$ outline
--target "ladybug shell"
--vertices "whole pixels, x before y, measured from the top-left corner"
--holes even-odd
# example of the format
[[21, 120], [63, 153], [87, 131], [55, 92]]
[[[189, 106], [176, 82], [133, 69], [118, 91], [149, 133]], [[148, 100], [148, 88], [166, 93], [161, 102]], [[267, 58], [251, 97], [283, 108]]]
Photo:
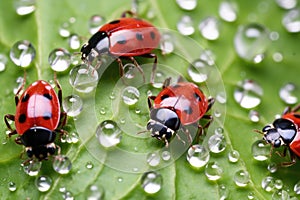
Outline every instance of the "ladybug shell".
[[182, 125], [187, 125], [195, 123], [205, 114], [208, 108], [208, 101], [204, 94], [195, 84], [187, 82], [180, 82], [175, 85], [169, 86], [165, 88], [158, 94], [154, 100], [153, 108], [168, 108], [175, 111], [180, 119]]
[[300, 125], [300, 113], [296, 113], [292, 112], [284, 115], [281, 117], [290, 120], [296, 125], [297, 129], [298, 130], [296, 135], [292, 142], [289, 145], [289, 147], [293, 153], [294, 152], [299, 158], [300, 156]]
[[160, 39], [160, 35], [157, 29], [151, 24], [141, 19], [133, 18], [120, 18], [102, 26], [99, 30], [99, 32], [105, 32], [108, 36], [110, 43], [109, 51], [111, 55], [128, 57], [131, 56], [137, 56], [150, 53], [154, 49], [158, 46]]
[[18, 103], [16, 108], [15, 121], [16, 130], [19, 135], [23, 135], [25, 131], [33, 127], [38, 126], [46, 128], [52, 131], [56, 129], [59, 123], [60, 117], [60, 105], [58, 97], [56, 93], [49, 83], [44, 81], [40, 80], [31, 84], [21, 96]]

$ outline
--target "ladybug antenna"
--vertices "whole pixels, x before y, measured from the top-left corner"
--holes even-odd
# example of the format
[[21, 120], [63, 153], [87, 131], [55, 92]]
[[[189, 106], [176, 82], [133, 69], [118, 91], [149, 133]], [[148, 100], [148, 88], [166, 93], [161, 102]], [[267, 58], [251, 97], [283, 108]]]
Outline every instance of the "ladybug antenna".
[[145, 133], [150, 131], [148, 130], [143, 130], [138, 132], [135, 134], [140, 134]]
[[253, 130], [253, 131], [262, 135], [264, 135], [264, 132], [260, 130], [256, 129]]

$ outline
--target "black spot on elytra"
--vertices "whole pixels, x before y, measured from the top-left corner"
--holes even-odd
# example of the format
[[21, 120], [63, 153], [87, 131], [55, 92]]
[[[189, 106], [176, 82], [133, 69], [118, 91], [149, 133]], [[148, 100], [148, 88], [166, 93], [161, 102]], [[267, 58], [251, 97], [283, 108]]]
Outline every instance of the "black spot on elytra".
[[45, 93], [43, 96], [50, 100], [52, 100], [52, 96], [48, 93]]
[[193, 111], [191, 107], [190, 106], [186, 108], [185, 107], [184, 112], [187, 114], [192, 114]]
[[194, 96], [197, 101], [200, 102], [202, 101], [201, 97], [196, 93], [194, 93]]
[[150, 36], [153, 41], [154, 40], [156, 35], [155, 34], [152, 30], [150, 33]]
[[23, 102], [27, 102], [30, 96], [28, 93], [24, 95], [21, 101]]
[[49, 112], [45, 112], [43, 115], [43, 119], [48, 120], [52, 118], [52, 114]]
[[294, 114], [294, 117], [299, 118], [300, 118], [300, 114]]
[[139, 33], [136, 33], [136, 39], [140, 41], [142, 41], [144, 39], [143, 34]]
[[173, 88], [177, 88], [182, 87], [178, 84], [177, 84], [173, 86]]
[[26, 120], [26, 114], [21, 114], [19, 117], [18, 122], [20, 123], [24, 123]]
[[109, 24], [116, 24], [120, 23], [120, 20], [116, 20], [109, 22]]
[[117, 43], [120, 44], [125, 44], [127, 42], [125, 37], [124, 36], [120, 36], [118, 39]]
[[169, 95], [165, 95], [167, 94], [163, 95], [159, 98], [162, 100], [167, 99], [165, 98], [169, 98]]

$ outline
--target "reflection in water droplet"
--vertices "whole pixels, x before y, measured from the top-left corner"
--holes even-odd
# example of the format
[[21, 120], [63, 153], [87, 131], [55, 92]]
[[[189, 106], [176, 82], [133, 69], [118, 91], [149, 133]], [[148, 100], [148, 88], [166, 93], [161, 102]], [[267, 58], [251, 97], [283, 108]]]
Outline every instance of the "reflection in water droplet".
[[274, 2], [276, 2], [278, 6], [284, 9], [288, 9], [287, 10], [295, 8], [297, 4], [297, 0], [277, 0]]
[[49, 55], [48, 60], [49, 63], [52, 69], [53, 70], [58, 72], [62, 72], [66, 70], [67, 70], [71, 63], [71, 54], [65, 49], [61, 48], [57, 48], [57, 49], [52, 50]]
[[281, 99], [282, 100], [287, 104], [291, 105], [297, 103], [298, 101], [298, 99], [296, 95], [295, 96], [296, 90], [296, 85], [292, 83], [288, 83], [286, 84], [280, 88], [279, 95]]
[[193, 81], [197, 83], [201, 83], [206, 81], [207, 79], [208, 78], [210, 65], [205, 61], [201, 59], [196, 59], [189, 65], [188, 70], [188, 74]]
[[237, 186], [242, 187], [246, 187], [250, 181], [250, 176], [248, 172], [249, 171], [244, 170], [240, 170], [236, 172], [234, 176], [234, 181]]
[[258, 111], [254, 110], [250, 110], [249, 112], [249, 116], [248, 114], [250, 121], [255, 122], [259, 122], [260, 118], [260, 115]]
[[238, 161], [240, 157], [240, 155], [238, 151], [237, 150], [233, 150], [229, 152], [228, 155], [228, 160], [233, 163], [239, 162]]
[[209, 152], [204, 146], [197, 144], [198, 145], [194, 145], [189, 148], [187, 154], [187, 160], [190, 164], [192, 166], [196, 168], [200, 168], [206, 165], [208, 162], [210, 158], [210, 156]]
[[218, 39], [220, 34], [219, 29], [219, 22], [217, 18], [213, 17], [208, 17], [204, 19], [200, 22], [198, 29], [199, 27], [200, 32], [205, 39], [210, 40], [214, 40]]
[[152, 153], [149, 153], [147, 156], [147, 161], [148, 165], [152, 166], [153, 167], [159, 165], [160, 161], [160, 155], [156, 152]]
[[70, 159], [67, 156], [63, 155], [58, 155], [54, 157], [52, 165], [54, 170], [58, 173], [61, 174], [65, 174], [69, 173], [72, 167], [72, 163]]
[[261, 97], [263, 94], [263, 90], [259, 84], [255, 82], [256, 81], [245, 79], [247, 80], [242, 81], [238, 83], [236, 88], [234, 92], [234, 98], [237, 103], [242, 107], [248, 109], [254, 108], [254, 107], [258, 106], [261, 102]]
[[77, 95], [73, 94], [75, 95], [71, 95], [64, 98], [62, 104], [63, 109], [67, 114], [69, 116], [73, 117], [77, 116], [81, 113], [83, 106], [83, 102], [81, 98]]
[[97, 128], [96, 133], [96, 135], [98, 139], [100, 144], [104, 147], [111, 147], [115, 146], [120, 143], [122, 134], [120, 133], [122, 133], [116, 122], [111, 120], [106, 120], [102, 122], [101, 122]]
[[30, 176], [37, 176], [40, 171], [42, 164], [42, 162], [33, 160], [29, 160], [31, 161], [24, 163], [26, 164], [22, 164], [24, 172]]
[[161, 189], [163, 180], [162, 176], [158, 173], [153, 171], [149, 171], [149, 172], [144, 173], [141, 179], [141, 185], [145, 192], [149, 194], [154, 194], [158, 192]]
[[8, 184], [8, 188], [11, 192], [16, 191], [17, 187], [15, 183], [13, 182], [9, 182]]
[[274, 192], [272, 196], [272, 200], [290, 200], [290, 196], [288, 192], [289, 191], [283, 190], [278, 190]]
[[232, 22], [236, 21], [237, 17], [237, 4], [234, 4], [236, 3], [230, 1], [224, 0], [224, 1], [220, 3], [219, 10], [219, 15], [223, 20], [228, 22]]
[[0, 72], [4, 71], [6, 69], [6, 65], [8, 60], [7, 56], [3, 54], [0, 54]]
[[193, 21], [191, 17], [186, 15], [182, 16], [180, 20], [177, 23], [177, 29], [181, 34], [186, 36], [191, 35], [195, 32], [195, 30], [193, 26]]
[[127, 86], [129, 87], [125, 87], [122, 91], [121, 97], [122, 97], [123, 102], [127, 105], [133, 105], [137, 103], [139, 99], [140, 93], [138, 89], [132, 86]]
[[197, 0], [176, 0], [176, 1], [180, 8], [184, 9], [185, 10], [194, 10], [196, 8], [197, 4]]
[[208, 147], [211, 152], [216, 153], [220, 153], [224, 151], [226, 147], [226, 142], [225, 138], [223, 134], [215, 134], [211, 136], [208, 141]]
[[79, 49], [81, 44], [79, 36], [77, 34], [73, 34], [71, 35], [70, 35], [69, 39], [68, 43], [69, 41], [69, 47], [74, 50]]
[[259, 140], [255, 141], [252, 145], [252, 154], [255, 160], [261, 161], [265, 161], [270, 155], [270, 145], [266, 144], [265, 143], [263, 140]]
[[274, 190], [275, 188], [275, 179], [273, 177], [269, 176], [268, 176], [264, 178], [261, 183], [261, 186], [265, 191], [270, 192]]
[[264, 59], [264, 55], [267, 48], [270, 42], [268, 30], [263, 26], [259, 24], [251, 23], [253, 24], [249, 24], [245, 25], [239, 27], [237, 32], [234, 38], [234, 45], [236, 52], [238, 55], [240, 57], [244, 60], [248, 62], [255, 63], [259, 63]]
[[10, 58], [14, 63], [16, 65], [22, 67], [28, 67], [32, 62], [36, 55], [36, 53], [35, 49], [31, 43], [32, 42], [30, 42], [26, 40], [22, 40], [15, 43], [10, 50]]
[[40, 192], [44, 192], [48, 191], [51, 187], [52, 183], [52, 179], [50, 177], [46, 176], [41, 176], [37, 177], [35, 181], [35, 185]]
[[34, 12], [36, 8], [36, 1], [34, 0], [14, 0], [14, 4], [15, 10], [17, 14], [22, 16], [23, 15], [27, 15]]
[[105, 21], [104, 17], [103, 17], [99, 15], [94, 15], [90, 17], [88, 25], [89, 25], [89, 31], [91, 35], [92, 33], [92, 35], [96, 33], [104, 23]]
[[85, 194], [87, 200], [102, 200], [104, 196], [104, 191], [103, 187], [94, 185], [92, 185], [86, 189]]
[[171, 34], [167, 33], [163, 33], [162, 35], [161, 33], [160, 48], [161, 50], [163, 55], [169, 54], [173, 52], [175, 47], [174, 46], [174, 39]]
[[214, 181], [220, 179], [223, 173], [223, 170], [221, 166], [216, 162], [210, 162], [206, 165], [205, 170], [205, 174], [208, 179]]

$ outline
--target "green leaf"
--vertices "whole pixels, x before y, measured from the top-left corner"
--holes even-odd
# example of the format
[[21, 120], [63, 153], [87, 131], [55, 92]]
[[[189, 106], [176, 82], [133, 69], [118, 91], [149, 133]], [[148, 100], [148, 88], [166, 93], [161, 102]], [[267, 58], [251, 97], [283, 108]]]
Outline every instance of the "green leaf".
[[[253, 159], [251, 152], [252, 143], [263, 137], [253, 131], [273, 121], [276, 114], [280, 114], [286, 106], [279, 98], [278, 91], [286, 83], [291, 82], [300, 87], [299, 70], [299, 33], [291, 34], [286, 32], [280, 21], [286, 11], [278, 7], [273, 0], [236, 1], [239, 8], [238, 19], [234, 24], [220, 20], [221, 30], [219, 39], [215, 41], [206, 41], [197, 30], [198, 23], [207, 16], [218, 16], [218, 6], [222, 0], [210, 1], [199, 0], [195, 11], [185, 11], [180, 9], [174, 0], [154, 1], [139, 1], [139, 16], [148, 20], [161, 29], [172, 29], [178, 47], [172, 55], [161, 55], [160, 50], [154, 50], [158, 57], [159, 69], [163, 72], [165, 78], [170, 76], [174, 79], [180, 75], [190, 81], [187, 75], [187, 66], [205, 49], [209, 49], [214, 53], [216, 65], [209, 80], [215, 80], [199, 85], [205, 92], [215, 97], [218, 92], [223, 90], [223, 81], [227, 95], [226, 107], [217, 103], [213, 106], [212, 115], [216, 110], [222, 113], [221, 117], [215, 119], [204, 140], [204, 144], [217, 127], [223, 127], [227, 145], [225, 151], [219, 154], [211, 154], [211, 161], [217, 161], [224, 172], [218, 181], [208, 181], [203, 169], [193, 169], [186, 160], [186, 152], [188, 145], [179, 144], [183, 149], [171, 149], [175, 157], [169, 161], [162, 161], [158, 167], [149, 167], [144, 157], [149, 153], [165, 150], [164, 144], [150, 137], [148, 132], [135, 134], [144, 130], [149, 119], [149, 110], [147, 104], [147, 94], [150, 89], [154, 96], [160, 91], [149, 84], [144, 84], [139, 80], [135, 83], [141, 93], [137, 105], [127, 106], [121, 100], [122, 89], [127, 86], [119, 77], [118, 65], [114, 62], [108, 67], [99, 70], [101, 78], [96, 90], [90, 94], [79, 94], [85, 102], [81, 115], [75, 119], [69, 118], [66, 130], [79, 133], [80, 141], [75, 144], [64, 144], [57, 140], [60, 150], [72, 160], [73, 167], [68, 175], [59, 175], [52, 169], [51, 161], [44, 161], [40, 174], [49, 176], [52, 180], [52, 186], [48, 192], [39, 192], [35, 184], [35, 177], [30, 177], [24, 173], [20, 165], [23, 161], [20, 157], [23, 147], [14, 143], [14, 137], [7, 141], [5, 133], [7, 131], [4, 121], [1, 121], [0, 150], [0, 184], [2, 199], [28, 198], [33, 199], [47, 199], [62, 198], [66, 189], [75, 199], [86, 199], [90, 186], [95, 185], [104, 190], [106, 199], [221, 199], [220, 186], [226, 186], [229, 195], [227, 199], [247, 199], [248, 194], [252, 194], [258, 199], [271, 199], [272, 193], [264, 191], [261, 187], [261, 182], [267, 175], [282, 180], [285, 190], [290, 189], [290, 195], [298, 197], [293, 191], [294, 184], [299, 181], [299, 161], [294, 166], [278, 169], [276, 173], [270, 175], [266, 166], [272, 161], [279, 163], [289, 158], [280, 158], [276, 153], [267, 162], [260, 162]], [[130, 1], [109, 1], [51, 0], [37, 1], [35, 12], [27, 16], [19, 16], [15, 13], [13, 1], [0, 0], [0, 52], [8, 56], [11, 46], [17, 41], [25, 39], [31, 41], [37, 52], [35, 60], [26, 71], [26, 86], [38, 79], [53, 80], [53, 72], [48, 63], [48, 55], [55, 48], [63, 47], [69, 49], [67, 40], [59, 36], [58, 29], [73, 16], [76, 20], [70, 27], [71, 32], [80, 35], [84, 43], [91, 36], [88, 31], [88, 19], [95, 14], [104, 16], [107, 21], [118, 18], [124, 11], [130, 10], [132, 5]], [[238, 27], [249, 22], [255, 22], [265, 25], [269, 30], [278, 32], [280, 37], [269, 46], [266, 57], [262, 63], [255, 65], [244, 62], [236, 55], [233, 45], [233, 39]], [[252, 79], [259, 83], [264, 91], [261, 104], [256, 109], [262, 115], [259, 123], [252, 123], [248, 117], [249, 111], [240, 107], [233, 99], [233, 93], [237, 82], [245, 79]], [[1, 115], [15, 112], [14, 95], [12, 91], [16, 86], [16, 78], [24, 75], [24, 71], [9, 61], [6, 70], [0, 73], [0, 85], [4, 86], [0, 92], [1, 105], [0, 110]], [[123, 132], [121, 143], [115, 148], [105, 149], [100, 146], [95, 135], [96, 125], [105, 120], [115, 120]], [[157, 194], [149, 195], [144, 192], [140, 184], [142, 172], [154, 169], [163, 176], [162, 188]], [[175, 32], [177, 23], [182, 15], [192, 16], [196, 30], [190, 38], [182, 36]], [[250, 175], [250, 183], [243, 189], [235, 185], [233, 177], [237, 170], [247, 170]], [[69, 84], [67, 73], [58, 73], [58, 78], [62, 86], [64, 97], [76, 93]], [[137, 58], [147, 77], [151, 73], [152, 59]], [[229, 163], [227, 156], [231, 150], [236, 150], [241, 154], [238, 163]], [[271, 56], [276, 52], [283, 54], [283, 62], [275, 62]], [[13, 192], [9, 191], [9, 182], [14, 182], [18, 188]], [[154, 12], [155, 18], [147, 19], [149, 9]], [[93, 165], [90, 169], [86, 166], [89, 162]], [[183, 140], [185, 134], [179, 133]]]

